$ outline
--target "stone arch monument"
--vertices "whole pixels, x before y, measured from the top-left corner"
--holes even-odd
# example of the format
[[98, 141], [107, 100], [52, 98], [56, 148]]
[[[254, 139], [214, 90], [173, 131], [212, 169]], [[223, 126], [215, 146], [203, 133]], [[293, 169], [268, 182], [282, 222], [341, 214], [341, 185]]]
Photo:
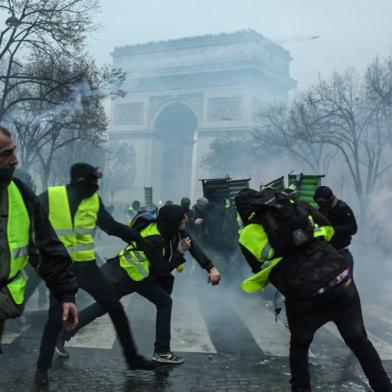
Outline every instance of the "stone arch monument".
[[196, 179], [209, 177], [209, 173], [199, 163], [212, 140], [218, 136], [233, 137], [243, 136], [259, 124], [258, 113], [263, 102], [287, 100], [289, 90], [295, 86], [295, 81], [289, 77], [289, 64], [291, 60], [288, 51], [254, 31], [250, 30], [235, 33], [186, 38], [116, 48], [112, 54], [114, 67], [123, 69], [128, 74], [124, 87], [127, 93], [125, 97], [113, 100], [111, 110], [110, 139], [132, 144], [135, 148], [137, 173], [131, 190], [132, 198], [142, 198], [144, 186], [154, 186], [154, 201], [170, 199], [178, 203], [181, 196], [195, 196], [200, 193]]

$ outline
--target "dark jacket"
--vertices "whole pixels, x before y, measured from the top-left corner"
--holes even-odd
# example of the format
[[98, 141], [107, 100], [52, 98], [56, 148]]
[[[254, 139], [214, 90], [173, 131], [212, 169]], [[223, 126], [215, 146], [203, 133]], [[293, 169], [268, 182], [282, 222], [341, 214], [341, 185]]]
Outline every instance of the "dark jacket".
[[[311, 297], [318, 289], [326, 287], [335, 278], [348, 267], [345, 258], [340, 255], [328, 242], [323, 239], [316, 239], [299, 248], [295, 253], [284, 258], [272, 271], [269, 277], [271, 283], [283, 294], [290, 299], [305, 299]], [[320, 226], [330, 225], [330, 222], [317, 210], [305, 203], [301, 203], [301, 206], [307, 210], [315, 222]], [[262, 264], [245, 248], [241, 246], [242, 251], [253, 272], [256, 273], [261, 270]], [[255, 217], [256, 223], [259, 223]]]
[[[178, 251], [177, 248], [179, 240], [172, 241], [172, 245], [160, 236], [156, 235], [144, 238], [145, 240], [142, 251], [145, 251], [150, 263], [152, 274], [158, 277], [164, 277], [170, 274], [173, 270], [186, 261], [184, 254]], [[214, 266], [210, 259], [206, 256], [195, 240], [185, 231], [180, 233], [179, 234], [180, 238], [190, 237], [192, 244], [189, 251], [194, 259], [197, 261], [200, 267], [208, 271]]]
[[208, 271], [213, 267], [211, 260], [206, 256], [199, 246], [187, 231], [178, 231], [178, 227], [185, 213], [184, 209], [178, 205], [169, 205], [161, 208], [158, 214], [157, 227], [161, 235], [150, 236], [145, 238], [153, 244], [154, 252], [149, 259], [151, 262], [152, 273], [158, 276], [164, 276], [168, 274], [179, 265], [185, 262], [184, 255], [177, 250], [178, 245], [182, 238], [191, 237], [191, 247], [189, 251], [201, 267]]
[[[32, 229], [30, 235], [30, 262], [44, 281], [51, 292], [60, 302], [73, 301], [78, 287], [76, 279], [74, 275], [70, 270], [72, 263], [71, 259], [63, 245], [58, 239], [37, 196], [20, 180], [14, 178], [13, 180], [20, 191], [28, 211]], [[0, 281], [6, 277], [0, 273]]]
[[[138, 245], [138, 249], [144, 251], [150, 263], [151, 275], [161, 281], [165, 281], [170, 275], [173, 270], [186, 261], [183, 253], [177, 250], [178, 244], [182, 238], [190, 237], [192, 245], [189, 251], [201, 267], [208, 271], [213, 267], [211, 260], [207, 257], [196, 242], [190, 236], [187, 231], [178, 231], [178, 227], [185, 213], [184, 209], [178, 205], [168, 205], [161, 208], [158, 213], [157, 226], [160, 235], [153, 235], [144, 237], [142, 242]], [[111, 260], [119, 259], [117, 256]]]
[[357, 225], [355, 217], [353, 212], [351, 208], [343, 201], [338, 199], [335, 205], [330, 209], [326, 210], [319, 209], [328, 219], [331, 223], [333, 227], [335, 232], [333, 237], [330, 242], [335, 248], [339, 250], [344, 248], [350, 245], [352, 237], [357, 231]]
[[[177, 267], [186, 261], [183, 253], [177, 250], [179, 242], [184, 238], [191, 237], [191, 247], [189, 251], [193, 257], [203, 269], [208, 271], [214, 267], [210, 259], [204, 253], [199, 246], [187, 231], [179, 231], [178, 228], [185, 214], [185, 210], [180, 205], [169, 205], [162, 207], [159, 211], [157, 221], [157, 225], [160, 235], [154, 235], [143, 238], [145, 241], [142, 248], [145, 252], [150, 262], [151, 270], [152, 275], [156, 277], [162, 282], [167, 280], [171, 281], [170, 277], [171, 272]], [[173, 283], [168, 283], [169, 287]]]
[[[312, 215], [314, 222], [320, 226], [327, 226], [331, 224], [328, 219], [316, 209], [306, 203], [298, 202], [302, 207]], [[240, 248], [246, 259], [253, 273], [257, 273], [261, 270], [262, 264], [245, 248], [240, 244]], [[262, 224], [262, 220], [258, 219], [258, 217], [253, 218], [250, 222], [247, 218], [250, 214], [250, 209], [246, 201], [236, 207], [245, 225], [249, 223], [258, 223]]]
[[[206, 229], [206, 222], [205, 217], [206, 213], [205, 209], [197, 204], [195, 204], [190, 210], [188, 214], [188, 220], [187, 229], [193, 238], [200, 242], [204, 240]], [[204, 220], [202, 224], [195, 224], [195, 220], [200, 218]]]
[[[100, 203], [97, 220], [97, 226], [102, 230], [109, 235], [115, 236], [121, 239], [126, 243], [130, 243], [134, 241], [142, 242], [140, 235], [137, 231], [123, 224], [116, 221], [106, 209], [101, 199], [99, 197], [99, 203]], [[80, 193], [77, 185], [68, 184], [66, 187], [70, 206], [71, 216], [73, 220], [77, 210], [77, 209], [84, 197]], [[48, 215], [49, 206], [48, 197], [48, 192], [46, 191], [39, 196], [40, 200], [46, 211], [46, 215]]]

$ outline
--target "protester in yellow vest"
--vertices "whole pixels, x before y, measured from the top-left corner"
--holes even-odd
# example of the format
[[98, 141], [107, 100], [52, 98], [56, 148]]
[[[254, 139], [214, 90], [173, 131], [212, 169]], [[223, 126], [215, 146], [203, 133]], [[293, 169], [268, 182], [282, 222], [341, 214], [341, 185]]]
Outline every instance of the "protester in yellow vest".
[[[279, 195], [271, 189], [259, 192], [247, 189], [240, 192], [236, 197], [236, 206], [244, 225], [239, 241], [241, 249], [255, 275], [242, 283], [246, 292], [254, 292], [262, 289], [270, 282], [285, 296], [286, 314], [291, 335], [290, 344], [291, 392], [311, 392], [308, 364], [308, 352], [315, 332], [330, 320], [336, 324], [345, 342], [357, 357], [374, 391], [381, 392], [392, 392], [392, 385], [384, 369], [379, 356], [367, 336], [363, 321], [359, 296], [354, 283], [351, 279], [349, 267], [345, 258], [326, 240], [332, 237], [331, 224], [321, 213], [307, 204], [279, 199]], [[286, 234], [283, 238], [276, 235], [278, 231]]]
[[44, 280], [59, 304], [60, 325], [64, 320], [67, 328], [74, 328], [78, 321], [78, 312], [74, 302], [77, 289], [76, 278], [70, 270], [71, 260], [63, 245], [58, 240], [48, 220], [45, 215], [37, 197], [22, 181], [12, 178], [14, 170], [18, 162], [15, 152], [15, 146], [10, 133], [6, 128], [0, 126], [0, 268], [0, 343], [5, 320], [18, 317], [22, 314], [25, 301], [25, 289], [27, 281], [24, 269], [28, 263], [32, 264], [40, 276]]
[[[128, 243], [137, 242], [140, 246], [143, 241], [138, 232], [114, 220], [105, 208], [97, 193], [99, 188], [98, 180], [103, 176], [96, 167], [86, 163], [76, 163], [71, 167], [70, 174], [71, 183], [67, 185], [51, 187], [39, 197], [58, 236], [68, 251], [73, 261], [72, 270], [75, 274], [80, 288], [89, 294], [109, 313], [125, 356], [129, 369], [140, 369], [153, 370], [155, 364], [139, 355], [132, 336], [127, 317], [121, 303], [117, 300], [114, 288], [105, 278], [96, 264], [95, 233], [97, 226], [110, 235], [116, 236]], [[36, 375], [36, 383], [40, 385], [48, 384], [48, 370], [51, 366], [53, 356], [55, 349], [60, 356], [67, 357], [67, 353], [62, 346], [56, 343], [62, 327], [59, 322], [58, 301], [51, 295], [48, 321], [42, 337]]]
[[[220, 275], [212, 263], [186, 231], [186, 212], [180, 205], [166, 205], [159, 210], [157, 221], [149, 224], [139, 233], [151, 245], [141, 250], [135, 243], [123, 248], [116, 257], [110, 260], [100, 268], [103, 273], [116, 289], [118, 299], [131, 293], [136, 292], [155, 304], [157, 310], [155, 347], [153, 357], [153, 361], [170, 364], [181, 364], [184, 360], [170, 350], [172, 301], [171, 294], [175, 277], [170, 273], [175, 269], [181, 270], [184, 262], [184, 255], [188, 250], [201, 267], [208, 272], [208, 281], [214, 285], [219, 283]], [[79, 329], [107, 312], [98, 304], [94, 304], [81, 311]], [[62, 332], [63, 340], [68, 340], [76, 333], [76, 329], [70, 333]]]

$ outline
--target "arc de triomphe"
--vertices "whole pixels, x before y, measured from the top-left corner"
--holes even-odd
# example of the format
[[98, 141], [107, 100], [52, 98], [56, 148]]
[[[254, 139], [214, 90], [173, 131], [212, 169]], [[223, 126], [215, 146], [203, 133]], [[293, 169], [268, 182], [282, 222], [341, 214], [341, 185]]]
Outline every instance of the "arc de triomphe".
[[265, 38], [253, 30], [240, 32], [187, 38], [115, 48], [113, 54], [113, 66], [126, 71], [127, 77], [124, 87], [127, 93], [125, 97], [113, 100], [111, 110], [110, 139], [133, 145], [136, 155], [137, 174], [131, 190], [134, 198], [142, 198], [144, 186], [154, 186], [154, 201], [170, 199], [178, 203], [180, 197], [199, 194], [197, 178], [208, 178], [209, 174], [200, 164], [201, 158], [207, 151], [212, 140], [218, 136], [237, 137], [246, 134], [260, 122], [258, 115], [262, 102], [287, 100], [289, 90], [295, 86], [295, 81], [289, 77], [290, 56], [287, 50]]

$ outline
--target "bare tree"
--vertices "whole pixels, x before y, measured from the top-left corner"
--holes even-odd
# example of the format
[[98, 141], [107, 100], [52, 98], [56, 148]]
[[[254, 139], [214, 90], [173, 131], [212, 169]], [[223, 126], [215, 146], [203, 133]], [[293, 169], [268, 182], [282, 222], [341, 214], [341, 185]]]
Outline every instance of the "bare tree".
[[105, 164], [104, 168], [103, 191], [109, 203], [113, 205], [116, 194], [125, 190], [129, 190], [136, 177], [136, 155], [134, 147], [125, 143], [114, 142], [110, 142], [104, 147], [105, 153]]
[[[24, 85], [14, 92], [21, 96], [34, 96], [38, 98], [42, 96], [49, 98], [42, 100], [37, 99], [20, 101], [7, 115], [7, 119], [15, 131], [21, 154], [22, 168], [27, 170], [33, 162], [38, 161], [41, 172], [42, 185], [44, 189], [47, 187], [53, 161], [58, 153], [64, 153], [66, 146], [71, 146], [77, 141], [99, 143], [107, 127], [107, 121], [101, 100], [110, 95], [123, 95], [119, 87], [124, 79], [124, 74], [117, 70], [111, 72], [107, 69], [100, 70], [96, 68], [93, 62], [83, 59], [70, 63], [65, 58], [60, 69], [53, 69], [51, 63], [42, 62], [36, 66], [37, 72], [62, 73], [55, 78], [59, 79], [74, 80], [74, 85], [70, 85], [66, 88], [52, 89], [47, 85], [32, 86], [28, 91]], [[51, 90], [49, 95], [47, 89]], [[62, 102], [57, 104], [52, 102]]]
[[201, 161], [201, 165], [209, 170], [214, 175], [223, 177], [227, 175], [234, 177], [246, 177], [255, 175], [255, 169], [257, 169], [260, 161], [260, 157], [255, 155], [252, 150], [252, 143], [250, 137], [245, 137], [241, 138], [235, 137], [217, 137], [209, 144], [209, 151], [204, 154]]
[[369, 102], [372, 102], [376, 112], [377, 112], [379, 120], [383, 122], [390, 143], [392, 143], [392, 57], [390, 56], [383, 61], [377, 58], [369, 65], [365, 74], [364, 82], [366, 98]]
[[28, 100], [46, 100], [54, 104], [47, 96], [36, 96], [30, 95], [26, 97], [16, 94], [15, 90], [20, 89], [25, 86], [29, 88], [33, 85], [37, 86], [47, 86], [47, 94], [51, 95], [51, 89], [58, 89], [64, 86], [64, 80], [58, 80], [50, 73], [32, 73], [29, 65], [25, 60], [35, 58], [39, 60], [43, 58], [48, 59], [54, 67], [59, 63], [57, 54], [61, 53], [71, 60], [84, 51], [86, 34], [95, 28], [92, 22], [92, 15], [98, 6], [98, 0], [0, 0], [0, 10], [4, 13], [8, 13], [9, 17], [6, 22], [6, 27], [0, 33], [0, 122], [15, 105]]
[[266, 105], [260, 113], [260, 117], [263, 125], [256, 129], [253, 133], [253, 146], [260, 152], [271, 150], [275, 150], [277, 154], [289, 154], [307, 167], [313, 173], [321, 173], [327, 170], [330, 159], [335, 155], [335, 151], [322, 142], [317, 144], [313, 143], [305, 137], [298, 138], [298, 134], [306, 134], [310, 132], [314, 125], [309, 117], [304, 113], [304, 109], [299, 99], [289, 105], [281, 103]]
[[[105, 155], [105, 151], [103, 147], [103, 143], [98, 144], [93, 141], [87, 140], [79, 140], [68, 144], [59, 150], [58, 150], [52, 163], [49, 181], [50, 184], [63, 184], [70, 181], [70, 167], [77, 162], [85, 162], [97, 167], [102, 168], [104, 167]], [[105, 172], [104, 174], [106, 178]]]
[[365, 218], [370, 195], [374, 190], [377, 182], [386, 171], [391, 167], [385, 159], [388, 151], [386, 140], [385, 126], [381, 120], [378, 105], [374, 100], [370, 99], [363, 82], [354, 71], [350, 70], [342, 74], [335, 73], [329, 81], [319, 80], [318, 84], [309, 90], [304, 96], [302, 102], [298, 103], [296, 109], [300, 116], [306, 117], [306, 122], [312, 125], [308, 128], [298, 128], [297, 137], [303, 140], [307, 140], [313, 143], [331, 145], [337, 149], [342, 157], [353, 181], [354, 187], [359, 203], [362, 217]]

